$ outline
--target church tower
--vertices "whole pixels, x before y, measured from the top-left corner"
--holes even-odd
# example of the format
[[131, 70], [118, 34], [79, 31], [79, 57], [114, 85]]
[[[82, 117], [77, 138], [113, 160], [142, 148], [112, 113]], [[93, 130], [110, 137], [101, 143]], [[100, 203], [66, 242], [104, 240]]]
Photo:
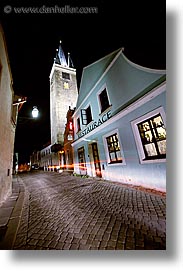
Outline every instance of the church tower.
[[[73, 68], [73, 64], [69, 52], [67, 61], [65, 55], [61, 46], [61, 42], [60, 40], [59, 48], [56, 53], [56, 54], [50, 75], [50, 105], [51, 139], [51, 150], [56, 154], [63, 151], [64, 143], [64, 134], [65, 128], [67, 121], [67, 113], [69, 109], [75, 109], [78, 96], [77, 84], [76, 75], [76, 69]], [[63, 162], [59, 156], [60, 163], [55, 159], [53, 165], [61, 165]]]

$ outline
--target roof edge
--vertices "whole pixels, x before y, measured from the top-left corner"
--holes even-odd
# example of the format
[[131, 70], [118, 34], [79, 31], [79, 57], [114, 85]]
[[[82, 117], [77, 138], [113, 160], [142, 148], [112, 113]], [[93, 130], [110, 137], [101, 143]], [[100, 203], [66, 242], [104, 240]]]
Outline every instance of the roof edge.
[[124, 59], [132, 66], [139, 70], [140, 70], [151, 73], [162, 74], [166, 74], [166, 69], [164, 70], [158, 69], [154, 69], [146, 67], [143, 66], [135, 63], [128, 59], [124, 53], [123, 54], [123, 50], [121, 53]]
[[[124, 49], [124, 47], [121, 47], [116, 50], [110, 53], [99, 59], [88, 65], [84, 67], [83, 66], [81, 77], [80, 84], [80, 88], [83, 80], [84, 70], [88, 68], [96, 63], [100, 62], [100, 61], [109, 56], [115, 53], [116, 51], [116, 55], [121, 51], [125, 50]], [[109, 63], [108, 67], [110, 65]]]
[[118, 52], [122, 50], [123, 52], [124, 48], [122, 47], [118, 48], [117, 50], [115, 50], [112, 52], [108, 54], [97, 60], [92, 63], [91, 63], [88, 65], [84, 67], [83, 66], [83, 70], [95, 64], [96, 63], [97, 63], [106, 58], [115, 53], [117, 54]]

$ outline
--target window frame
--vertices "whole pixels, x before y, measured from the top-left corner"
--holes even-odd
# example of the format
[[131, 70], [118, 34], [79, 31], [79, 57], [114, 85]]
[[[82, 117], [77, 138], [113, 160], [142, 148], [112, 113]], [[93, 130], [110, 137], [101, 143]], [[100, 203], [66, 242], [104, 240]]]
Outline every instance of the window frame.
[[[106, 84], [104, 84], [99, 90], [97, 93], [97, 95], [99, 110], [100, 114], [98, 115], [100, 115], [105, 112], [112, 106], [109, 95], [108, 90]], [[104, 110], [103, 111], [101, 101], [100, 98], [101, 93], [105, 90], [106, 90], [107, 98], [108, 98], [109, 106]]]
[[[62, 79], [67, 80], [68, 81], [71, 80], [71, 76], [70, 76], [70, 73], [62, 71]], [[67, 75], [69, 76], [69, 78], [68, 77], [65, 77]], [[64, 76], [65, 75], [65, 76]]]
[[[106, 134], [102, 137], [103, 139], [103, 141], [105, 152], [107, 162], [107, 166], [117, 166], [126, 165], [126, 163], [124, 155], [122, 146], [121, 141], [120, 134], [119, 136], [119, 131], [118, 129], [114, 129], [114, 130]], [[108, 138], [115, 135], [116, 133], [118, 140], [120, 148], [121, 158], [122, 158], [122, 162], [117, 161], [113, 162], [111, 162], [110, 158], [110, 154], [108, 146], [107, 138]]]
[[[92, 112], [91, 104], [88, 104], [86, 107], [81, 109], [80, 111], [81, 115], [81, 119], [82, 125], [83, 125], [87, 126], [89, 123], [93, 121], [93, 117]], [[89, 109], [90, 108], [91, 118], [90, 116], [91, 120], [89, 121], [88, 122], [87, 109]]]
[[[80, 130], [81, 132], [81, 120], [79, 115], [76, 119], [76, 124], [77, 134]], [[79, 120], [79, 124], [78, 122]]]
[[166, 156], [165, 158], [159, 157], [159, 155], [152, 157], [147, 158], [145, 154], [144, 147], [140, 134], [140, 132], [138, 126], [139, 124], [147, 121], [159, 114], [160, 114], [163, 121], [163, 123], [166, 129], [166, 115], [163, 107], [160, 107], [156, 109], [143, 115], [132, 121], [131, 120], [131, 125], [134, 136], [137, 149], [141, 165], [142, 164], [153, 163], [166, 162]]
[[[85, 171], [87, 170], [86, 165], [85, 150], [84, 146], [82, 146], [77, 149], [77, 153], [79, 168], [80, 171]], [[81, 159], [79, 154], [83, 154], [82, 157]], [[81, 161], [83, 158], [83, 162]]]

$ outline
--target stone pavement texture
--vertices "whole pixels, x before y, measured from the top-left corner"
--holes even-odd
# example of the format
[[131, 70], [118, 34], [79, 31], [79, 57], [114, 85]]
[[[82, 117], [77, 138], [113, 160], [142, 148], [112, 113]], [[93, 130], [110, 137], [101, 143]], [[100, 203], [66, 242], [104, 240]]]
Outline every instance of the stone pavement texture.
[[142, 190], [138, 190], [126, 185], [109, 182], [100, 179], [85, 178], [75, 177], [66, 173], [61, 174], [53, 172], [38, 172], [19, 175], [14, 180], [14, 184], [19, 186], [18, 196], [8, 223], [6, 233], [0, 242], [0, 249], [27, 250], [166, 250], [166, 197], [161, 194], [155, 194]]
[[18, 178], [14, 178], [12, 184], [12, 193], [9, 197], [0, 207], [0, 249], [12, 249], [12, 246], [15, 240], [20, 220], [21, 219], [24, 200], [24, 187], [22, 183], [18, 181]]

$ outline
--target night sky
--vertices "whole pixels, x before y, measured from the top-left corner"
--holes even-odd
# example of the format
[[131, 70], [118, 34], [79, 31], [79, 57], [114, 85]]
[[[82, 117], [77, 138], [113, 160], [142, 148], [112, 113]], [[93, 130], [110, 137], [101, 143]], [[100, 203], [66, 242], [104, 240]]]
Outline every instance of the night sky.
[[[124, 53], [130, 60], [140, 65], [151, 68], [160, 69], [166, 69], [166, 1], [102, 1], [80, 1], [23, 1], [23, 3], [15, 1], [6, 1], [0, 4], [1, 16], [0, 20], [4, 29], [7, 45], [13, 79], [14, 94], [21, 94], [27, 96], [27, 101], [23, 106], [19, 114], [19, 121], [16, 132], [15, 147], [15, 151], [19, 153], [19, 158], [20, 162], [29, 161], [29, 155], [35, 149], [41, 149], [50, 139], [49, 77], [56, 51], [60, 40], [62, 40], [62, 47], [66, 56], [69, 51], [77, 73], [78, 88], [79, 90], [80, 81], [83, 68], [117, 49], [121, 47], [125, 48]], [[52, 13], [24, 13], [18, 14], [13, 11], [13, 7], [42, 7], [43, 5], [47, 7], [63, 7], [68, 4], [71, 7], [96, 7], [98, 12], [94, 14], [78, 14], [64, 13], [66, 14]], [[38, 120], [27, 119], [31, 116], [31, 110], [35, 104], [40, 112], [40, 116]], [[3, 12], [5, 6], [11, 6], [12, 11], [7, 13]]]

